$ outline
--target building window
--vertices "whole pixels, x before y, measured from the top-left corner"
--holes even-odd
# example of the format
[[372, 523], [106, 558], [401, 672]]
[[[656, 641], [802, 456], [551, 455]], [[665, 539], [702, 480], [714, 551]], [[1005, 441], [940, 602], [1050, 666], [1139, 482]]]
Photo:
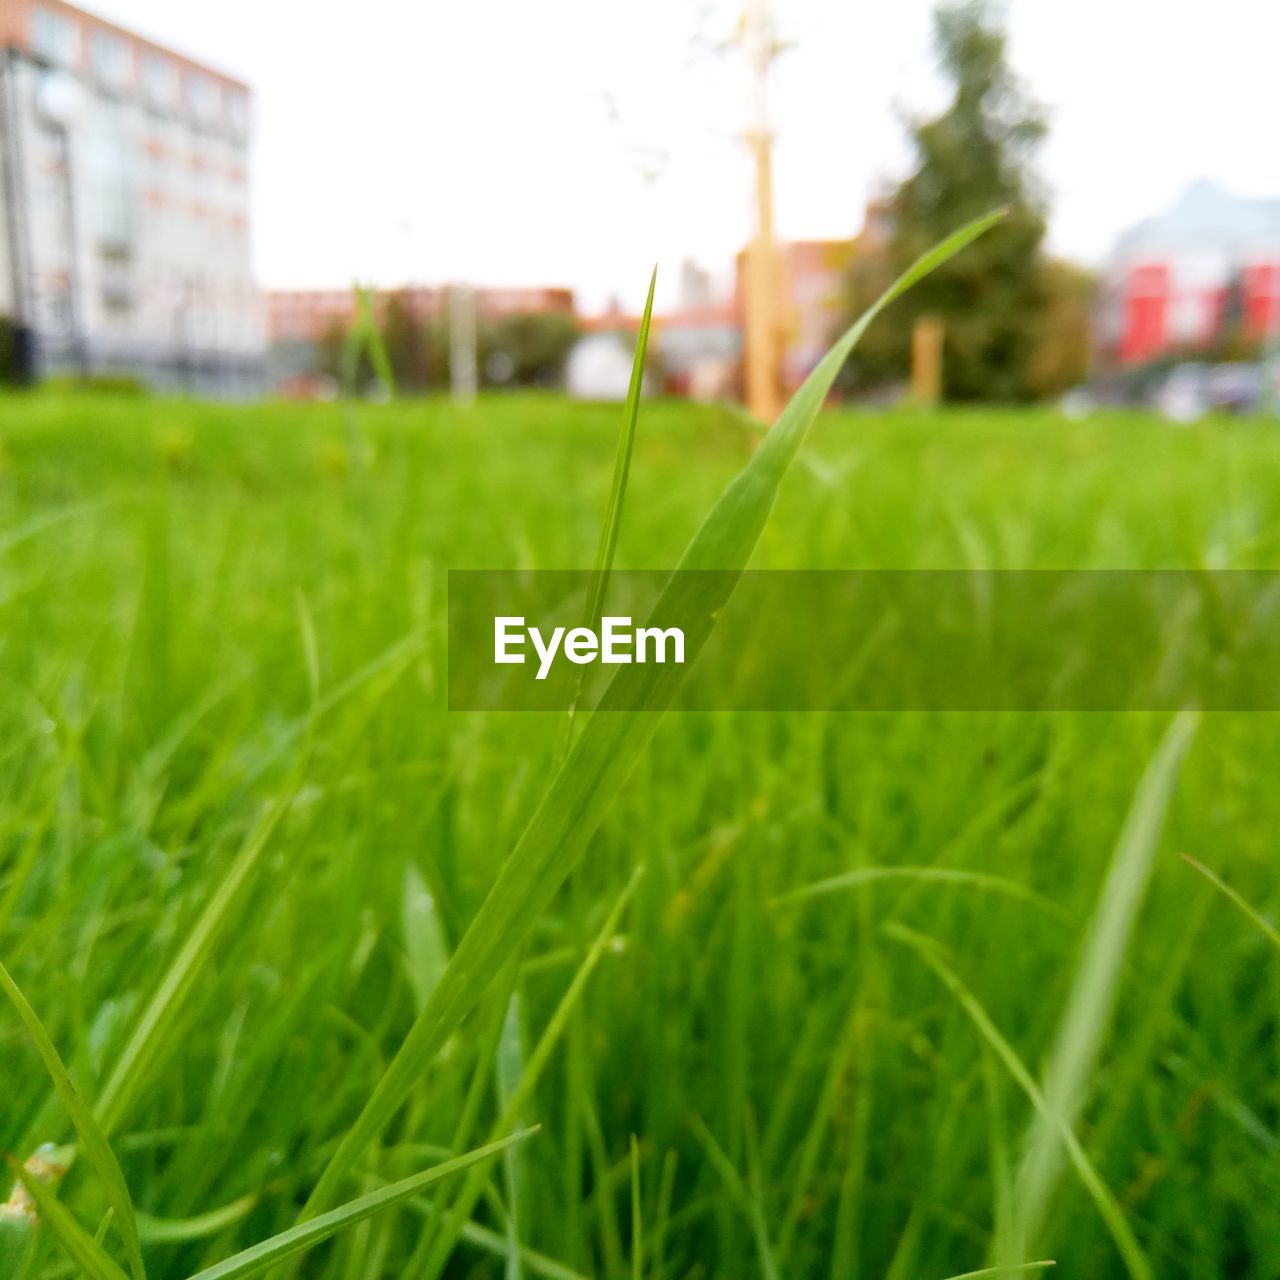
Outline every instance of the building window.
[[73, 66], [78, 62], [80, 54], [80, 33], [78, 24], [73, 17], [47, 9], [37, 8], [32, 15], [31, 40], [32, 46], [37, 55], [54, 63], [65, 66]]
[[127, 87], [132, 79], [133, 67], [132, 49], [124, 39], [110, 32], [95, 31], [91, 41], [91, 57], [94, 74], [100, 82], [111, 88], [119, 89]]
[[198, 125], [209, 127], [217, 123], [220, 113], [221, 105], [218, 85], [208, 76], [197, 73], [189, 73], [185, 78], [185, 95], [186, 107]]
[[145, 96], [150, 106], [159, 111], [173, 111], [178, 105], [180, 79], [176, 65], [160, 54], [148, 53], [143, 57], [142, 76]]
[[247, 140], [250, 127], [249, 95], [243, 91], [229, 89], [225, 92], [224, 103], [229, 133], [234, 141], [242, 143]]

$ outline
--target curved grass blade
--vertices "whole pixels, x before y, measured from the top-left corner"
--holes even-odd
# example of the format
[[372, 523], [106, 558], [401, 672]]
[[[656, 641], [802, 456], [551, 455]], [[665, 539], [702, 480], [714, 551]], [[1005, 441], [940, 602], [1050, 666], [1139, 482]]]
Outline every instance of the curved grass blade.
[[624, 413], [624, 426], [619, 438], [609, 502], [597, 552], [587, 611], [589, 625], [595, 625], [601, 613], [620, 531], [621, 515], [634, 448], [656, 284], [657, 267], [652, 274], [638, 335]]
[[383, 1210], [407, 1201], [432, 1184], [499, 1153], [531, 1136], [537, 1129], [528, 1129], [396, 1182], [278, 1234], [192, 1276], [189, 1280], [239, 1280], [260, 1274], [310, 1249], [339, 1231], [356, 1224]]
[[1084, 1104], [1114, 1010], [1124, 961], [1155, 863], [1161, 832], [1182, 762], [1198, 728], [1197, 713], [1183, 712], [1174, 718], [1151, 759], [1136, 790], [1108, 868], [1044, 1074], [1044, 1094], [1055, 1121], [1034, 1117], [1027, 1135], [1024, 1158], [1015, 1179], [1012, 1231], [1005, 1257], [1027, 1256], [1046, 1219], [1063, 1167], [1057, 1120], [1072, 1128]]
[[123, 1241], [131, 1272], [136, 1280], [144, 1280], [145, 1275], [135, 1211], [122, 1170], [105, 1136], [89, 1108], [79, 1095], [54, 1044], [33, 1009], [4, 965], [0, 962], [0, 984], [22, 1021], [43, 1062], [56, 1091], [76, 1130], [86, 1157], [101, 1179], [108, 1204], [112, 1211]]
[[29, 1171], [13, 1157], [8, 1157], [9, 1167], [28, 1192], [40, 1216], [78, 1269], [91, 1280], [128, 1280], [128, 1276], [113, 1260], [58, 1199], [56, 1194], [37, 1176]]
[[964, 1273], [948, 1278], [948, 1280], [982, 1280], [987, 1277], [1009, 1276], [1034, 1271], [1044, 1270], [1056, 1265], [1055, 1260], [1042, 1260], [1028, 1263], [994, 1266]]
[[120, 498], [100, 498], [76, 504], [35, 517], [0, 537], [0, 554], [36, 536], [46, 529], [86, 514], [93, 514], [120, 502]]
[[190, 1217], [178, 1219], [153, 1217], [142, 1213], [137, 1214], [139, 1236], [149, 1244], [184, 1243], [207, 1238], [231, 1227], [244, 1219], [262, 1199], [259, 1192], [251, 1192], [221, 1207]]
[[957, 885], [1005, 895], [1036, 906], [1053, 914], [1062, 914], [1056, 904], [1016, 881], [993, 874], [962, 869], [921, 866], [874, 866], [857, 869], [822, 880], [789, 892], [774, 899], [775, 904], [781, 905], [859, 887], [880, 881], [902, 880]]
[[[604, 694], [601, 710], [632, 709], [632, 715], [595, 714], [560, 768], [453, 955], [449, 966], [362, 1110], [336, 1148], [302, 1212], [303, 1221], [334, 1201], [339, 1185], [420, 1080], [423, 1069], [476, 1004], [567, 877], [654, 733], [675, 694], [681, 668], [644, 664], [621, 667]], [[841, 366], [870, 324], [884, 307], [995, 224], [1003, 214], [996, 212], [967, 225], [917, 261], [832, 348], [793, 397], [756, 453], [718, 499], [684, 553], [679, 570], [721, 570], [709, 575], [676, 572], [661, 597], [654, 616], [691, 619], [686, 635], [686, 662], [692, 663], [750, 558], [790, 464], [804, 440]]]
[[1097, 1172], [1070, 1125], [1052, 1109], [1026, 1066], [992, 1021], [986, 1010], [939, 954], [940, 948], [933, 941], [900, 926], [890, 924], [885, 927], [885, 934], [913, 949], [950, 991], [985, 1040], [1026, 1095], [1045, 1124], [1053, 1129], [1109, 1231], [1133, 1280], [1151, 1280], [1151, 1272], [1142, 1251], [1117, 1202]]
[[[586, 1276], [541, 1253], [523, 1245], [519, 1249], [522, 1262], [530, 1274], [540, 1276], [547, 1280], [592, 1280]], [[506, 1241], [504, 1236], [474, 1221], [464, 1224], [462, 1239], [479, 1250], [498, 1258], [504, 1257], [506, 1250]]]
[[1182, 854], [1183, 860], [1203, 876], [1216, 888], [1248, 919], [1263, 932], [1273, 946], [1280, 950], [1280, 932], [1272, 925], [1246, 900], [1208, 867], [1190, 855]]

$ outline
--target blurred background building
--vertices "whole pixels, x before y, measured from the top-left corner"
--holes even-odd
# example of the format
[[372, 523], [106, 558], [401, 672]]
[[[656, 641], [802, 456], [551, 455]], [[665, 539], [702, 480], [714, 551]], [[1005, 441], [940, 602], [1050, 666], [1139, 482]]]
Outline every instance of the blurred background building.
[[250, 91], [246, 85], [58, 0], [0, 0], [0, 314], [8, 315], [26, 376], [129, 374], [159, 388], [222, 396], [252, 394], [264, 385], [261, 301], [252, 278], [249, 231]]
[[1210, 354], [1243, 358], [1280, 332], [1280, 199], [1244, 199], [1206, 181], [1194, 183], [1171, 208], [1136, 225], [1120, 237], [1106, 271], [1098, 317], [1098, 339], [1122, 365], [1139, 365], [1165, 356]]

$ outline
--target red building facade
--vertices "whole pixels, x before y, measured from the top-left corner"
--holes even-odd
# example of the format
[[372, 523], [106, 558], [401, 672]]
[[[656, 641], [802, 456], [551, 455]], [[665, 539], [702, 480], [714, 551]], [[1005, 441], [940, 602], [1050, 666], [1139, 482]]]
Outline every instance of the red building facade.
[[1194, 186], [1169, 211], [1134, 228], [1120, 240], [1110, 266], [1101, 328], [1103, 341], [1122, 365], [1139, 365], [1164, 356], [1208, 353], [1230, 338], [1261, 344], [1280, 334], [1280, 201], [1242, 199], [1203, 182]]

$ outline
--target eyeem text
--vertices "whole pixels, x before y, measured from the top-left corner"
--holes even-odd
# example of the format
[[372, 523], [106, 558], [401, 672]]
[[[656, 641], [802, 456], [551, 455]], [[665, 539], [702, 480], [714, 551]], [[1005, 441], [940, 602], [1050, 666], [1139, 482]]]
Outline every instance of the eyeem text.
[[587, 627], [566, 628], [558, 625], [546, 636], [538, 627], [528, 626], [523, 616], [495, 616], [494, 621], [494, 663], [499, 664], [524, 664], [527, 659], [526, 645], [531, 645], [538, 662], [537, 680], [544, 680], [560, 652], [573, 664], [584, 665], [598, 661], [604, 664], [622, 665], [645, 662], [684, 664], [685, 638], [681, 628], [633, 627], [631, 617], [608, 616], [602, 617], [599, 632]]

